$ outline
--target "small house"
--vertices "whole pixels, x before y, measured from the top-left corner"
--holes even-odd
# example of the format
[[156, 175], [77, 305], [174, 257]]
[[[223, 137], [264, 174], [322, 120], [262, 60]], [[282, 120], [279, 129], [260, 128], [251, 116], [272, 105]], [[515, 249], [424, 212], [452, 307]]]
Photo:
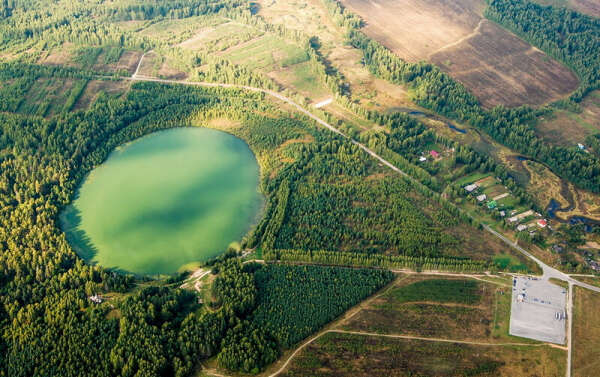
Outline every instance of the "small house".
[[501, 217], [505, 217], [506, 216], [506, 212], [504, 211], [500, 211], [500, 215]]
[[89, 297], [90, 301], [91, 301], [98, 304], [101, 303], [102, 303], [102, 297], [96, 294], [94, 295]]
[[468, 185], [464, 187], [465, 190], [470, 193], [477, 189], [478, 187], [478, 186], [475, 182], [474, 184]]
[[528, 227], [527, 225], [521, 224], [517, 226], [517, 231], [520, 231], [518, 232], [526, 230]]
[[541, 228], [545, 228], [547, 225], [547, 221], [544, 219], [540, 219], [537, 221], [537, 225]]
[[419, 159], [419, 162], [423, 162], [427, 161], [427, 158], [423, 156], [422, 155]]
[[583, 144], [579, 143], [578, 142], [577, 147], [581, 150], [585, 150], [585, 146]]
[[487, 203], [488, 210], [489, 209], [491, 210], [497, 208], [497, 202], [494, 200], [492, 200]]
[[434, 150], [432, 150], [431, 149], [430, 154], [434, 159], [438, 159], [440, 156], [438, 152]]
[[487, 196], [484, 194], [482, 194], [476, 197], [478, 202], [482, 202], [482, 201], [486, 200]]

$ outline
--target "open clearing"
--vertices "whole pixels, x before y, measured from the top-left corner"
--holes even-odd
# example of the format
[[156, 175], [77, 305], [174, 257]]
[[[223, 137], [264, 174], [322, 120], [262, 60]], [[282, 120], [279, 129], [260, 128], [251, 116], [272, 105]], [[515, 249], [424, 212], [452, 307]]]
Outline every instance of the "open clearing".
[[564, 376], [564, 351], [546, 346], [485, 346], [429, 341], [425, 340], [376, 337], [354, 334], [328, 333], [303, 349], [292, 362], [288, 370], [280, 375], [288, 377], [309, 376], [386, 376], [503, 376]]
[[[321, 0], [300, 0], [293, 2], [282, 0], [261, 0], [256, 3], [258, 14], [273, 24], [283, 24], [287, 29], [298, 30], [307, 35], [319, 36], [320, 52], [333, 69], [339, 71], [344, 78], [344, 82], [353, 98], [367, 108], [382, 111], [397, 107], [414, 107], [409, 98], [408, 91], [403, 87], [391, 84], [386, 81], [375, 78], [361, 62], [362, 52], [344, 44], [344, 31], [334, 24]], [[309, 63], [301, 63], [277, 68], [267, 74], [273, 79], [287, 88], [291, 88], [315, 103], [331, 97], [332, 93], [324, 84], [319, 81]], [[322, 108], [337, 117], [346, 121], [356, 116], [334, 103]]]
[[505, 279], [494, 283], [484, 282], [476, 279], [415, 275], [399, 280], [395, 286], [373, 300], [342, 326], [344, 330], [369, 332], [383, 334], [397, 334], [494, 343], [507, 342], [523, 342], [508, 335], [510, 304], [510, 295], [509, 280]]
[[600, 91], [594, 91], [586, 96], [586, 97], [581, 103], [581, 112], [576, 112], [565, 110], [557, 110], [551, 115], [537, 124], [536, 129], [539, 136], [553, 144], [563, 146], [572, 147], [579, 143], [585, 143], [586, 136], [598, 133], [600, 133]]
[[76, 110], [87, 109], [98, 97], [102, 93], [114, 97], [120, 97], [129, 90], [131, 83], [126, 81], [109, 81], [93, 80], [88, 83], [83, 92], [75, 104], [74, 109]]
[[538, 105], [553, 101], [567, 95], [577, 87], [578, 80], [570, 70], [509, 32], [482, 18], [481, 13], [484, 7], [483, 1], [473, 0], [444, 1], [440, 0], [409, 0], [401, 2], [389, 0], [342, 0], [343, 4], [366, 20], [365, 32], [408, 61], [428, 60], [436, 64], [466, 86], [481, 102], [485, 107], [492, 107], [496, 105], [517, 106], [524, 104]]

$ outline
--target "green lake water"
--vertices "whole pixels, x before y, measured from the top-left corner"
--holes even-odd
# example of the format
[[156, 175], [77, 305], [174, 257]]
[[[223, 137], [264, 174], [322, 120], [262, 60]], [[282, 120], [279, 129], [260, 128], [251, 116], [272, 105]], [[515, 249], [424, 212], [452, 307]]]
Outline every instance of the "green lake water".
[[208, 259], [223, 253], [231, 242], [240, 240], [256, 222], [263, 206], [263, 196], [258, 192], [259, 168], [254, 155], [244, 141], [224, 132], [201, 128], [177, 128], [151, 134], [116, 149], [103, 164], [92, 171], [83, 182], [73, 203], [61, 213], [60, 221], [70, 243], [82, 258], [88, 262], [139, 274], [167, 274], [177, 272], [184, 264]]

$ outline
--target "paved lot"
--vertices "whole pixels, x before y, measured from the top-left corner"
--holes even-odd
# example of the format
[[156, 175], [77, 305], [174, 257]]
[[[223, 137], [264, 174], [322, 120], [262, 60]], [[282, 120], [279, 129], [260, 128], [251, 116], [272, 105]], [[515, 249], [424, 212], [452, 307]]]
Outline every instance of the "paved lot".
[[552, 343], [565, 344], [566, 314], [566, 306], [567, 290], [563, 288], [545, 281], [534, 278], [518, 277], [513, 279], [513, 286], [511, 308], [510, 329], [509, 333], [513, 335]]

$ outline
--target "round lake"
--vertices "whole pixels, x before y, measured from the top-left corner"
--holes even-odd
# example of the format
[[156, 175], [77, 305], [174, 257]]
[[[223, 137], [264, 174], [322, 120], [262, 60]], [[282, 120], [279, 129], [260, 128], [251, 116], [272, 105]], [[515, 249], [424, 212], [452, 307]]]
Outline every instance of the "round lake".
[[116, 149], [102, 165], [92, 171], [85, 179], [74, 202], [61, 213], [60, 220], [68, 240], [81, 257], [88, 262], [139, 274], [163, 274], [174, 273], [185, 264], [211, 258], [223, 252], [231, 242], [239, 240], [257, 220], [263, 204], [263, 196], [258, 192], [259, 168], [254, 155], [244, 141], [224, 132], [201, 128], [177, 128], [151, 134]]

